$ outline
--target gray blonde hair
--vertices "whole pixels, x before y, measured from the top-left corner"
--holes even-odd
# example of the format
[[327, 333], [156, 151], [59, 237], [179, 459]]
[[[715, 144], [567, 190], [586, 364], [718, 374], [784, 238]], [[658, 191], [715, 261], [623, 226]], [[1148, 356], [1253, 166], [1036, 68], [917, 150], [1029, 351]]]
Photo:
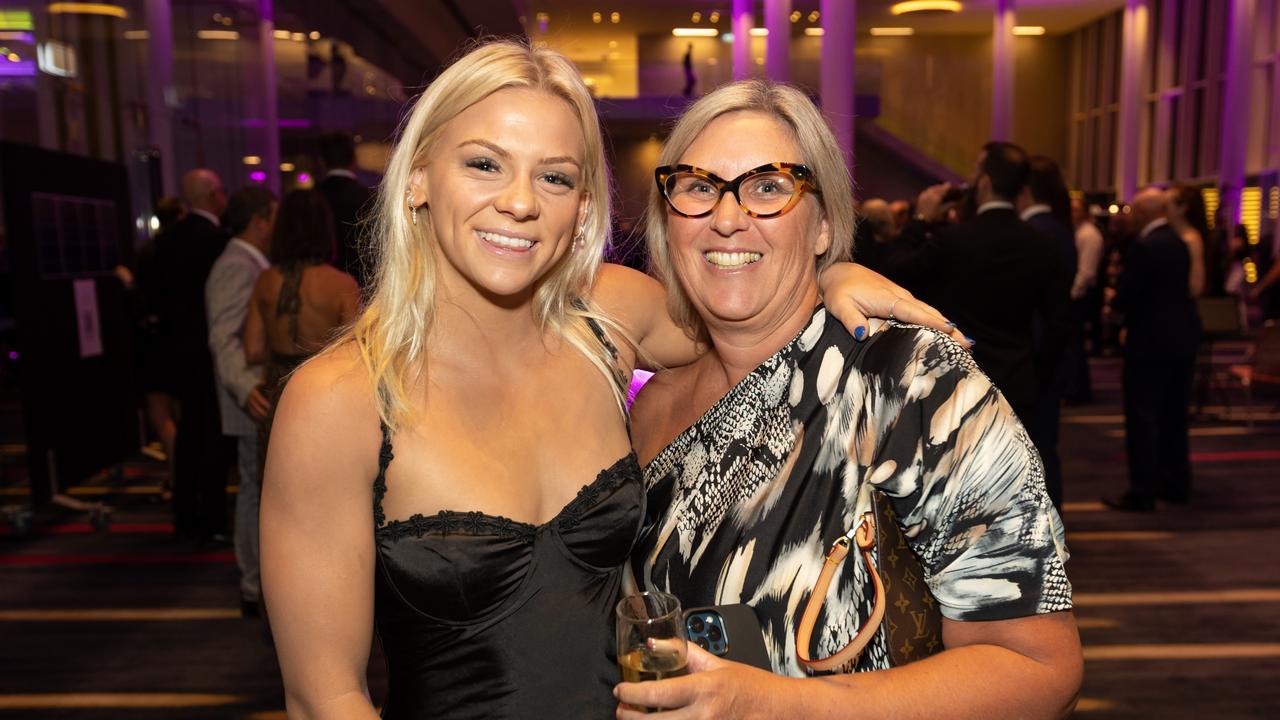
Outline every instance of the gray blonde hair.
[[[659, 166], [675, 164], [707, 126], [720, 116], [737, 111], [755, 111], [769, 115], [789, 128], [804, 156], [802, 161], [812, 170], [819, 192], [819, 201], [831, 233], [829, 249], [815, 260], [819, 272], [839, 261], [847, 260], [851, 254], [855, 224], [851, 179], [838, 142], [818, 108], [801, 92], [793, 87], [762, 80], [746, 80], [723, 85], [691, 105], [679, 119], [665, 143], [659, 159]], [[695, 340], [707, 340], [705, 328], [676, 277], [667, 242], [667, 204], [656, 184], [651, 187], [645, 221], [651, 273], [667, 287], [668, 312]]]
[[610, 185], [601, 132], [592, 97], [573, 64], [558, 52], [503, 40], [481, 43], [447, 68], [418, 97], [402, 125], [370, 218], [365, 248], [375, 264], [372, 295], [354, 325], [330, 347], [353, 340], [377, 395], [377, 408], [382, 420], [393, 428], [414, 419], [409, 385], [425, 371], [425, 340], [434, 318], [439, 248], [429, 220], [412, 224], [406, 201], [413, 171], [426, 164], [445, 125], [472, 105], [501, 90], [512, 88], [542, 90], [566, 101], [580, 123], [584, 149], [582, 189], [590, 199], [578, 245], [539, 282], [534, 294], [534, 312], [543, 327], [559, 334], [610, 380], [620, 405], [625, 399], [609, 356], [587, 323], [588, 318], [606, 319], [589, 303], [589, 291], [600, 265], [610, 228]]

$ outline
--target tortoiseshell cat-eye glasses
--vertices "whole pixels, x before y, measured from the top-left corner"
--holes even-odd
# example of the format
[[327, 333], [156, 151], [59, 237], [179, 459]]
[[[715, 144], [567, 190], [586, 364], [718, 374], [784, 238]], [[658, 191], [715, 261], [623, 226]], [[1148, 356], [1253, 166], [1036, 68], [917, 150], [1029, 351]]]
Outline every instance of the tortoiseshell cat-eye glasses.
[[781, 215], [792, 209], [806, 191], [818, 193], [812, 173], [806, 165], [796, 163], [774, 162], [749, 170], [731, 180], [722, 179], [710, 171], [684, 164], [660, 167], [655, 170], [655, 181], [674, 213], [689, 218], [704, 217], [712, 212], [726, 193], [732, 193], [743, 211], [753, 218], [769, 218]]

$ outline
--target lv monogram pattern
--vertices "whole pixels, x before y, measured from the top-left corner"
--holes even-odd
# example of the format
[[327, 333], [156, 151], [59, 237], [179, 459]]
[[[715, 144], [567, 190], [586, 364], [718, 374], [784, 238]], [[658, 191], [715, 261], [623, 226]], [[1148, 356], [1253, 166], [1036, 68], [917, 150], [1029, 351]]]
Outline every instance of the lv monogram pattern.
[[[882, 669], [939, 650], [940, 633], [930, 621], [933, 611], [957, 621], [1006, 619], [1071, 608], [1071, 588], [1064, 570], [1067, 554], [1061, 521], [1047, 498], [1039, 458], [1008, 404], [962, 348], [938, 332], [894, 323], [859, 344], [821, 308], [792, 342], [770, 357], [656, 456], [644, 471], [649, 499], [645, 530], [633, 555], [638, 577], [647, 588], [672, 592], [688, 607], [743, 603], [756, 610], [774, 671], [795, 677], [808, 674], [795, 658], [795, 630], [831, 542], [856, 523], [858, 493], [866, 482], [881, 492], [898, 520], [900, 538], [880, 549], [892, 595], [885, 622], [850, 671]], [[863, 562], [849, 558], [833, 578], [813, 632], [811, 657], [827, 657], [847, 645], [871, 611], [875, 593]]]
[[877, 540], [877, 565], [888, 605], [883, 623], [887, 649], [892, 666], [900, 666], [939, 652], [943, 649], [940, 609], [925, 580], [920, 562], [908, 544], [888, 498], [877, 491], [875, 497]]

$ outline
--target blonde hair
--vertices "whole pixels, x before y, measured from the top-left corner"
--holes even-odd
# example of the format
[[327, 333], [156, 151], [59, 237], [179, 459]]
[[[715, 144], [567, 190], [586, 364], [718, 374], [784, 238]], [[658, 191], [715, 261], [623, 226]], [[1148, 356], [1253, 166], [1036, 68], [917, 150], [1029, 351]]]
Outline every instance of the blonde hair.
[[[590, 199], [580, 235], [571, 251], [538, 283], [533, 300], [536, 319], [583, 354], [611, 381], [620, 404], [625, 400], [612, 360], [586, 321], [591, 317], [607, 321], [589, 302], [588, 292], [600, 266], [610, 228], [610, 187], [602, 137], [592, 97], [572, 63], [556, 52], [502, 39], [481, 43], [442, 72], [419, 97], [403, 122], [371, 215], [366, 249], [374, 260], [373, 290], [366, 307], [350, 329], [330, 347], [354, 340], [377, 395], [377, 409], [383, 421], [394, 428], [414, 419], [409, 384], [424, 371], [425, 341], [434, 318], [438, 260], [437, 242], [429, 219], [411, 223], [406, 198], [413, 170], [426, 164], [445, 125], [472, 105], [501, 90], [515, 88], [545, 91], [566, 101], [580, 123], [584, 149], [582, 189]], [[428, 214], [431, 210], [424, 206], [417, 213]]]
[[[855, 225], [851, 180], [838, 142], [821, 113], [803, 93], [793, 87], [761, 80], [746, 80], [723, 85], [691, 105], [676, 123], [660, 155], [658, 166], [674, 165], [709, 124], [722, 115], [739, 111], [753, 111], [767, 114], [789, 128], [804, 157], [803, 161], [813, 172], [820, 204], [831, 233], [829, 249], [815, 260], [818, 272], [850, 257]], [[650, 189], [645, 225], [650, 256], [650, 270], [667, 288], [668, 312], [695, 340], [707, 341], [705, 327], [676, 277], [667, 242], [667, 202], [655, 184]]]

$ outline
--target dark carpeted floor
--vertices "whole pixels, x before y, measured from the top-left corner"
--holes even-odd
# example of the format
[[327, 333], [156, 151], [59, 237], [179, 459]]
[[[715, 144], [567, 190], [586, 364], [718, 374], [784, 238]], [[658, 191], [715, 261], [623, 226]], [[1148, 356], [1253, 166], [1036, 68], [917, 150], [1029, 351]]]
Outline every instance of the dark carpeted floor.
[[[1280, 416], [1274, 401], [1241, 408], [1239, 394], [1213, 394], [1193, 428], [1196, 492], [1189, 507], [1164, 507], [1149, 516], [1105, 511], [1097, 501], [1103, 493], [1122, 491], [1126, 480], [1116, 360], [1094, 361], [1095, 404], [1065, 410], [1062, 437], [1072, 578], [1088, 665], [1077, 718], [1280, 718]], [[236, 568], [230, 548], [191, 548], [171, 540], [168, 510], [156, 494], [155, 465], [140, 461], [120, 478], [98, 478], [73, 490], [75, 498], [107, 501], [114, 509], [110, 532], [96, 531], [81, 513], [40, 511], [33, 535], [20, 536], [0, 526], [0, 718], [282, 718], [284, 703], [274, 652], [260, 622], [239, 618]], [[22, 501], [10, 472], [10, 487], [0, 487], [0, 506]], [[376, 700], [382, 693], [382, 666], [375, 656], [370, 686]], [[1244, 422], [1250, 411], [1255, 421], [1251, 431]]]

